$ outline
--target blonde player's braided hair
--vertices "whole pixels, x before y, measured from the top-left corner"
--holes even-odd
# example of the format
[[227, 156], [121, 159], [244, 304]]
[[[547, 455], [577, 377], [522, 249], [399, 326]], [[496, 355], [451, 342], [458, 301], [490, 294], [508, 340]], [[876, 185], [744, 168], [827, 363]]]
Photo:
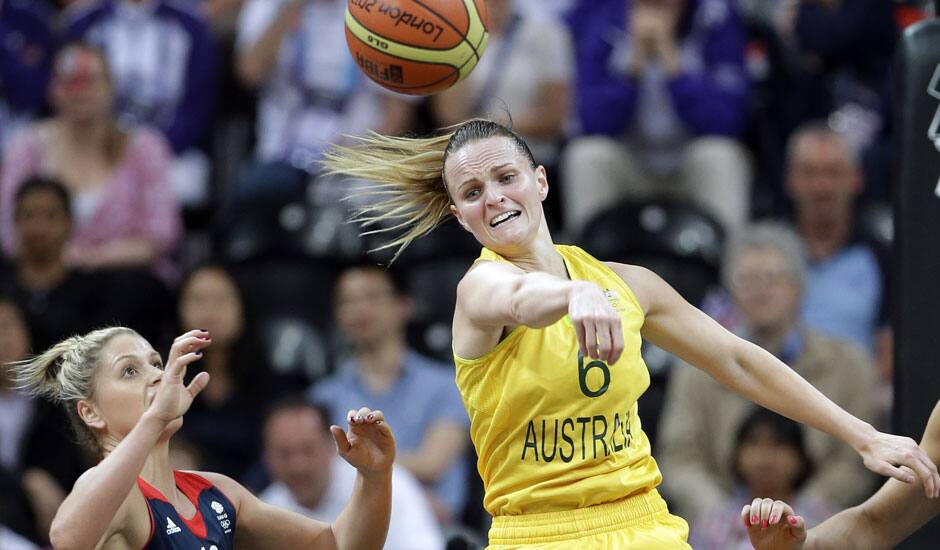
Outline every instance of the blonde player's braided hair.
[[356, 211], [353, 220], [361, 223], [366, 230], [363, 234], [380, 234], [388, 232], [398, 234], [375, 249], [380, 250], [395, 248], [394, 261], [411, 242], [431, 231], [451, 215], [450, 208], [452, 201], [444, 180], [443, 168], [447, 158], [468, 143], [492, 137], [508, 137], [535, 169], [536, 162], [528, 146], [520, 136], [505, 126], [489, 120], [475, 119], [449, 128], [439, 135], [427, 138], [415, 138], [387, 136], [372, 132], [358, 139], [358, 143], [352, 146], [335, 146], [326, 153], [323, 164], [329, 174], [341, 174], [369, 182], [363, 190], [355, 192], [355, 196], [365, 198], [366, 205]]

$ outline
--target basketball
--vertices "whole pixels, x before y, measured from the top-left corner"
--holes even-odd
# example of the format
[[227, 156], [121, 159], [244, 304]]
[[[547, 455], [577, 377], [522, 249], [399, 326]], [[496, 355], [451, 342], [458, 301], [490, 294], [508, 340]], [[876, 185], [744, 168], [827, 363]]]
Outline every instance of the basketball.
[[486, 8], [483, 0], [348, 0], [345, 16], [345, 33], [349, 51], [362, 71], [372, 80], [388, 89], [404, 94], [425, 95], [443, 91], [466, 77], [477, 64], [485, 49], [488, 37]]

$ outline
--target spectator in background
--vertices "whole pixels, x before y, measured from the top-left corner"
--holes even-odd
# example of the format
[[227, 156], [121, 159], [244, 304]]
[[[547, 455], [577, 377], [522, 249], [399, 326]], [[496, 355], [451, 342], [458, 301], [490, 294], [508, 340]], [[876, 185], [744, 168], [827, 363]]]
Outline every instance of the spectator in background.
[[172, 147], [173, 155], [169, 181], [182, 205], [202, 206], [208, 198], [209, 160], [199, 149], [205, 140], [212, 121], [217, 88], [214, 43], [207, 22], [197, 10], [189, 10], [170, 0], [97, 0], [78, 4], [66, 17], [66, 35], [69, 40], [90, 42], [103, 50], [110, 66], [117, 102], [118, 117], [123, 126], [146, 125], [159, 129]]
[[602, 0], [581, 2], [569, 16], [577, 52], [577, 111], [582, 136], [569, 142], [562, 165], [566, 228], [576, 234], [594, 214], [623, 198], [641, 199], [653, 196], [681, 196], [700, 204], [732, 233], [747, 221], [749, 210], [750, 163], [743, 146], [735, 140], [745, 126], [747, 81], [744, 65], [745, 33], [729, 0]]
[[30, 334], [23, 315], [14, 301], [0, 293], [0, 549], [32, 548], [32, 543], [47, 543], [49, 530], [54, 514], [66, 494], [49, 473], [24, 460], [28, 455], [27, 449], [36, 438], [48, 438], [50, 434], [36, 433], [34, 421], [42, 405], [14, 388], [10, 363], [27, 359], [31, 349]]
[[14, 389], [8, 363], [26, 359], [30, 351], [29, 333], [22, 315], [15, 303], [0, 293], [0, 548], [4, 548], [5, 537], [16, 537], [19, 544], [30, 544], [27, 538], [38, 543], [39, 532], [34, 510], [22, 481], [20, 464], [21, 448], [33, 414], [34, 404], [28, 396]]
[[[809, 254], [810, 262], [810, 277], [803, 309], [803, 317], [808, 325], [828, 334], [854, 342], [876, 356], [890, 355], [890, 333], [887, 297], [887, 252], [861, 235], [856, 220], [856, 200], [864, 187], [860, 161], [846, 139], [823, 122], [812, 122], [803, 126], [794, 133], [787, 147], [786, 188], [794, 206], [795, 224]], [[890, 380], [890, 372], [882, 373], [885, 381]]]
[[[411, 127], [415, 105], [401, 96], [383, 90], [363, 76], [347, 50], [344, 29], [345, 0], [247, 0], [241, 13], [237, 46], [237, 71], [246, 86], [261, 90], [258, 110], [256, 162], [246, 168], [240, 178], [232, 200], [249, 200], [255, 196], [302, 192], [310, 176], [319, 173], [318, 162], [324, 149], [344, 136], [360, 134], [369, 129], [392, 134], [402, 133]], [[343, 187], [339, 195], [345, 196], [349, 188]]]
[[[890, 0], [800, 0], [778, 3], [774, 26], [788, 51], [788, 69], [791, 75], [793, 88], [781, 91], [780, 104], [791, 117], [790, 131], [809, 120], [830, 117], [831, 122], [853, 140], [851, 144], [855, 150], [862, 151], [872, 144], [886, 125], [888, 79], [898, 33]], [[803, 101], [792, 101], [793, 96], [807, 99]]]
[[809, 278], [801, 315], [807, 325], [820, 331], [858, 344], [874, 357], [879, 377], [878, 424], [887, 425], [893, 397], [893, 333], [890, 322], [890, 249], [863, 234], [857, 219], [857, 200], [864, 187], [861, 161], [843, 135], [821, 122], [810, 122], [798, 129], [792, 136], [787, 148], [786, 189], [793, 202], [796, 226], [809, 253]]
[[830, 516], [834, 511], [831, 504], [806, 495], [798, 495], [802, 486], [812, 475], [814, 464], [807, 452], [802, 428], [799, 424], [765, 409], [757, 408], [748, 415], [738, 428], [732, 455], [736, 487], [731, 497], [717, 507], [711, 507], [700, 517], [693, 521], [689, 543], [695, 550], [748, 550], [752, 548], [747, 531], [740, 520], [742, 508], [756, 497], [764, 497], [798, 503], [809, 525], [816, 525]]
[[370, 264], [347, 268], [339, 275], [335, 288], [335, 301], [337, 324], [350, 345], [351, 358], [340, 365], [337, 373], [315, 384], [307, 393], [310, 400], [329, 406], [333, 422], [340, 421], [344, 412], [366, 402], [380, 408], [394, 427], [399, 450], [398, 463], [407, 468], [428, 490], [442, 524], [459, 517], [465, 504], [469, 476], [466, 455], [469, 422], [454, 380], [454, 368], [422, 356], [407, 347], [405, 331], [411, 311], [411, 304], [400, 273]]
[[[258, 497], [265, 502], [325, 522], [334, 522], [352, 493], [357, 472], [340, 458], [329, 430], [328, 413], [318, 406], [308, 403], [301, 395], [293, 398], [287, 397], [273, 405], [267, 415], [263, 431], [263, 458], [273, 482]], [[389, 530], [384, 549], [389, 550], [444, 550], [444, 540], [421, 488], [406, 469], [396, 466], [392, 473], [393, 492]]]
[[[849, 343], [831, 339], [799, 322], [799, 308], [807, 279], [804, 253], [798, 237], [787, 227], [770, 222], [750, 226], [740, 233], [729, 252], [724, 271], [726, 282], [741, 316], [736, 332], [774, 354], [844, 409], [867, 422], [873, 421], [875, 402], [875, 368], [863, 350]], [[750, 403], [697, 370], [684, 365], [671, 374], [659, 434], [660, 462], [664, 475], [663, 489], [685, 517], [697, 518], [716, 502], [723, 502], [733, 489], [734, 431], [750, 409]], [[872, 479], [855, 453], [837, 440], [821, 432], [808, 433], [807, 451], [818, 467], [802, 489], [804, 494], [841, 506], [854, 505], [867, 495], [872, 485]]]
[[0, 154], [8, 140], [15, 132], [40, 115], [45, 103], [49, 76], [55, 45], [52, 10], [41, 0], [0, 0]]
[[182, 225], [169, 177], [170, 151], [161, 135], [143, 128], [122, 129], [113, 115], [113, 91], [105, 57], [100, 51], [77, 42], [66, 47], [56, 56], [50, 93], [56, 112], [54, 117], [28, 127], [15, 137], [5, 152], [0, 179], [0, 241], [5, 252], [15, 258], [19, 253], [14, 236], [14, 197], [25, 180], [32, 176], [50, 177], [62, 182], [71, 194], [73, 211], [73, 231], [65, 253], [68, 266], [92, 270], [133, 267], [150, 269], [166, 283], [174, 282], [179, 277], [171, 255], [180, 236]]
[[0, 289], [7, 291], [24, 311], [37, 349], [50, 346], [72, 334], [86, 332], [111, 320], [121, 320], [143, 333], [159, 338], [172, 309], [167, 307], [169, 290], [145, 271], [115, 269], [90, 273], [75, 269], [65, 263], [66, 246], [71, 233], [72, 223], [71, 201], [68, 190], [57, 180], [30, 176], [19, 189], [14, 200], [14, 239], [18, 246], [18, 254], [12, 268], [0, 268]]
[[[786, 149], [785, 186], [793, 205], [794, 222], [808, 255], [809, 265], [800, 318], [805, 325], [833, 337], [855, 343], [874, 358], [879, 380], [877, 401], [878, 425], [885, 425], [891, 408], [893, 372], [893, 334], [890, 324], [890, 251], [881, 243], [865, 234], [857, 220], [857, 200], [863, 189], [862, 164], [844, 136], [822, 121], [810, 121], [793, 133]], [[717, 290], [706, 298], [702, 309], [730, 328], [741, 314], [733, 306], [729, 297]]]
[[64, 262], [64, 251], [72, 229], [72, 220], [69, 193], [57, 179], [28, 178], [18, 190], [13, 203], [14, 233], [18, 254], [12, 270], [0, 272], [0, 287], [17, 302], [25, 314], [36, 349], [44, 349], [72, 334], [86, 332], [103, 320], [97, 285], [89, 274], [69, 268]]
[[768, 176], [778, 212], [786, 206], [785, 190], [775, 176], [780, 173], [782, 160], [779, 154], [794, 131], [809, 120], [824, 119], [845, 136], [864, 162], [867, 182], [866, 194], [875, 200], [890, 201], [890, 131], [889, 75], [898, 35], [894, 12], [898, 3], [887, 0], [739, 0], [755, 34], [754, 52], [767, 51], [767, 83], [758, 85], [763, 104], [753, 117], [766, 143], [763, 147]]
[[525, 138], [537, 160], [544, 165], [556, 167], [559, 145], [564, 137], [564, 128], [568, 118], [574, 69], [571, 39], [566, 27], [548, 13], [538, 17], [517, 7], [512, 0], [487, 0], [489, 39], [486, 53], [468, 77], [453, 87], [431, 97], [433, 111], [439, 126], [449, 126], [477, 117], [499, 121], [511, 127]]
[[206, 266], [193, 271], [180, 286], [179, 320], [182, 332], [196, 329], [207, 330], [212, 336], [213, 346], [205, 351], [202, 360], [191, 368], [190, 378], [202, 370], [210, 374], [212, 382], [190, 408], [181, 432], [189, 441], [198, 442], [204, 452], [202, 457], [206, 468], [240, 479], [257, 459], [260, 451], [260, 419], [262, 411], [271, 394], [271, 375], [246, 331], [246, 317], [240, 290], [230, 274], [219, 266]]

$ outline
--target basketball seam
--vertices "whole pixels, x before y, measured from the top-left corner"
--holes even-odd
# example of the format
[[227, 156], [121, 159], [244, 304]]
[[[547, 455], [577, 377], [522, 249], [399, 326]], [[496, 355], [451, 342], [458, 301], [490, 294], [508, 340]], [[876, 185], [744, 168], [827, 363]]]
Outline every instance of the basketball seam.
[[[446, 51], [451, 50], [459, 46], [460, 42], [467, 42], [466, 38], [461, 35], [461, 40], [454, 45], [449, 47], [429, 47], [423, 44], [406, 42], [391, 38], [374, 30], [356, 17], [352, 10], [349, 10], [350, 17], [356, 21], [360, 25], [371, 33], [381, 37], [389, 41], [416, 48], [438, 51]], [[457, 31], [456, 27], [450, 26], [455, 32]], [[434, 14], [440, 18], [439, 14], [434, 13]], [[473, 50], [473, 45], [468, 43]], [[476, 50], [474, 50], [474, 54], [476, 55]]]
[[[467, 38], [466, 33], [461, 33], [455, 25], [445, 17], [430, 7], [420, 0], [412, 0], [417, 4], [423, 7], [431, 13], [438, 17], [442, 21], [446, 23], [454, 32], [461, 36], [462, 40], [461, 41], [466, 43], [473, 51], [474, 56], [479, 60], [480, 56], [476, 48]], [[468, 24], [468, 33], [472, 24], [471, 15], [464, 1], [460, 1], [461, 5], [466, 12]], [[484, 32], [487, 32], [486, 26], [483, 24]]]
[[388, 83], [381, 83], [384, 85], [396, 88], [402, 90], [411, 90], [421, 88], [425, 88], [441, 82], [455, 75], [459, 76], [460, 71], [469, 61], [473, 57], [468, 57], [460, 66], [444, 63], [428, 62], [403, 58], [388, 53], [381, 50], [376, 47], [366, 43], [357, 36], [353, 35], [354, 39], [367, 48], [372, 49], [387, 56], [397, 58], [410, 63], [415, 63], [427, 65], [440, 65], [449, 67], [453, 70], [447, 76], [418, 86], [400, 86]]

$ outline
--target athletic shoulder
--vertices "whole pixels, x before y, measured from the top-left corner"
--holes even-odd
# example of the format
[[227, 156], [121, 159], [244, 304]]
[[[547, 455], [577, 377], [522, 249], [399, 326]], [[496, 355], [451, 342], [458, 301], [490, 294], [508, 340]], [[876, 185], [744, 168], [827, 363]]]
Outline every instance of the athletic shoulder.
[[210, 483], [224, 495], [231, 503], [238, 510], [246, 495], [250, 494], [247, 489], [238, 482], [226, 475], [213, 472], [195, 471], [181, 471], [185, 474], [192, 474], [203, 478]]

